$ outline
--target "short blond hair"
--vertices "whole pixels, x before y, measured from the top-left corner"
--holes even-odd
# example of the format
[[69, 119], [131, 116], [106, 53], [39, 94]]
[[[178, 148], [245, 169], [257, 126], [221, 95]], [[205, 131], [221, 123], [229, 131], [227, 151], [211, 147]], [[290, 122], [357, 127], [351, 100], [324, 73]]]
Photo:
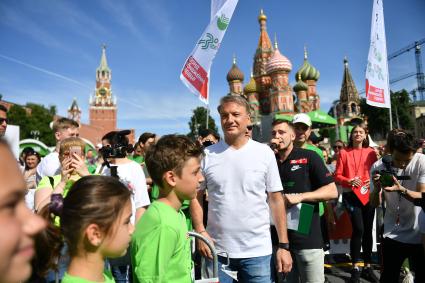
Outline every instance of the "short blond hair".
[[79, 123], [74, 120], [66, 118], [61, 118], [55, 121], [54, 120], [53, 126], [52, 128], [54, 133], [71, 128], [79, 128]]
[[60, 142], [59, 153], [59, 158], [62, 162], [65, 153], [69, 151], [71, 147], [79, 147], [81, 148], [81, 152], [84, 153], [85, 146], [85, 142], [80, 138], [76, 137], [70, 137], [65, 139]]

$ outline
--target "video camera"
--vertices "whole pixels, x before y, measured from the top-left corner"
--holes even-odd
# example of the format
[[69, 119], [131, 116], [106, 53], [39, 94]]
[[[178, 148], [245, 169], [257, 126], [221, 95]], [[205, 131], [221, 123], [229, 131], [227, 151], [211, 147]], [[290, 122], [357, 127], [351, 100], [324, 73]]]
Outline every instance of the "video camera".
[[392, 156], [390, 155], [386, 155], [382, 158], [382, 162], [385, 168], [374, 173], [376, 173], [380, 174], [380, 183], [382, 188], [385, 187], [390, 187], [394, 185], [393, 175], [397, 180], [409, 180], [412, 178], [408, 175], [397, 175], [397, 172], [393, 169], [393, 165]]
[[123, 130], [118, 132], [114, 135], [110, 141], [111, 146], [105, 146], [100, 149], [100, 153], [101, 153], [104, 160], [106, 160], [110, 158], [125, 158], [127, 155], [127, 153], [131, 153], [134, 149], [132, 145], [128, 143], [128, 139], [126, 136], [130, 134], [132, 132], [129, 130]]

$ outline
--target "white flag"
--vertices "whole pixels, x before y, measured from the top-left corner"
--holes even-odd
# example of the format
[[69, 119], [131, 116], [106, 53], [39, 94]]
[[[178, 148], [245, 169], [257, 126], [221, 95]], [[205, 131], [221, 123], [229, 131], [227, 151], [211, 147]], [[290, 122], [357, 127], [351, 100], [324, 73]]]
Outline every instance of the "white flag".
[[216, 14], [220, 9], [226, 1], [227, 0], [211, 0], [211, 15], [210, 20], [212, 20], [215, 16]]
[[229, 24], [238, 0], [226, 0], [225, 3], [212, 4], [212, 8], [220, 7], [216, 12], [210, 23], [198, 41], [194, 49], [186, 61], [181, 73], [180, 78], [185, 85], [201, 99], [204, 103], [208, 104], [209, 74], [212, 62], [220, 46], [226, 30]]
[[367, 104], [377, 107], [387, 108], [391, 108], [390, 94], [388, 74], [388, 67], [386, 43], [384, 20], [383, 7], [382, 0], [374, 0], [371, 27], [371, 39], [366, 74], [366, 100]]

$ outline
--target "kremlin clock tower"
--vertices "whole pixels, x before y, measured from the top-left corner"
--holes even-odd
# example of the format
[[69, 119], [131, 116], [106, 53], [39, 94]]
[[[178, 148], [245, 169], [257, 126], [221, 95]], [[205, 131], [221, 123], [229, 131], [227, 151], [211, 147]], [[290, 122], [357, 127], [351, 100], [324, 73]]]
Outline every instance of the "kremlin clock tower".
[[111, 89], [111, 71], [107, 65], [106, 54], [106, 47], [107, 46], [103, 45], [101, 59], [99, 67], [96, 70], [96, 87], [94, 95], [90, 98], [89, 121], [90, 125], [102, 128], [105, 133], [111, 131], [116, 130], [117, 126], [117, 115], [116, 98], [113, 97]]

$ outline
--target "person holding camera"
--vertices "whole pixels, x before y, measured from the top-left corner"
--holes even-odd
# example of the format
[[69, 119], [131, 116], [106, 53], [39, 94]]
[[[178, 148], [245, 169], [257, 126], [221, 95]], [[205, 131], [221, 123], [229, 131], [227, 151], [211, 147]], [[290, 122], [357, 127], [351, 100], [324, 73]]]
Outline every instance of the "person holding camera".
[[[131, 192], [132, 214], [130, 221], [135, 226], [145, 211], [150, 202], [144, 173], [142, 167], [136, 162], [126, 156], [133, 151], [133, 147], [129, 142], [127, 135], [131, 133], [128, 129], [123, 131], [113, 131], [106, 134], [102, 139], [103, 146], [100, 150], [104, 163], [101, 170], [101, 175], [117, 177], [123, 183], [124, 183]], [[132, 282], [132, 270], [129, 250], [127, 254], [119, 258], [109, 259], [111, 270], [116, 282]]]
[[[377, 158], [373, 149], [369, 147], [368, 131], [365, 124], [358, 124], [351, 130], [349, 143], [347, 148], [340, 150], [336, 166], [335, 177], [336, 182], [342, 186], [343, 190], [343, 201], [351, 220], [353, 230], [350, 242], [350, 254], [353, 265], [350, 282], [360, 282], [360, 276], [364, 277], [370, 281], [375, 282], [379, 280], [370, 267], [373, 241], [372, 234], [373, 221], [375, 209], [369, 203], [369, 190], [370, 178], [369, 174], [371, 166], [376, 162]], [[363, 258], [365, 267], [360, 273], [360, 252], [362, 247], [363, 249]]]
[[424, 250], [421, 244], [421, 234], [418, 223], [418, 216], [421, 210], [420, 206], [415, 206], [412, 200], [417, 197], [419, 192], [425, 192], [425, 156], [420, 153], [416, 153], [416, 146], [414, 137], [409, 133], [403, 130], [395, 129], [389, 133], [387, 140], [387, 146], [390, 156], [385, 156], [374, 164], [371, 169], [371, 173], [372, 177], [370, 201], [372, 206], [377, 207], [381, 201], [385, 201], [386, 207], [384, 218], [383, 247], [383, 270], [381, 275], [380, 282], [399, 282], [400, 269], [405, 259], [409, 258], [410, 269], [415, 272], [415, 282], [425, 282], [425, 261]]

